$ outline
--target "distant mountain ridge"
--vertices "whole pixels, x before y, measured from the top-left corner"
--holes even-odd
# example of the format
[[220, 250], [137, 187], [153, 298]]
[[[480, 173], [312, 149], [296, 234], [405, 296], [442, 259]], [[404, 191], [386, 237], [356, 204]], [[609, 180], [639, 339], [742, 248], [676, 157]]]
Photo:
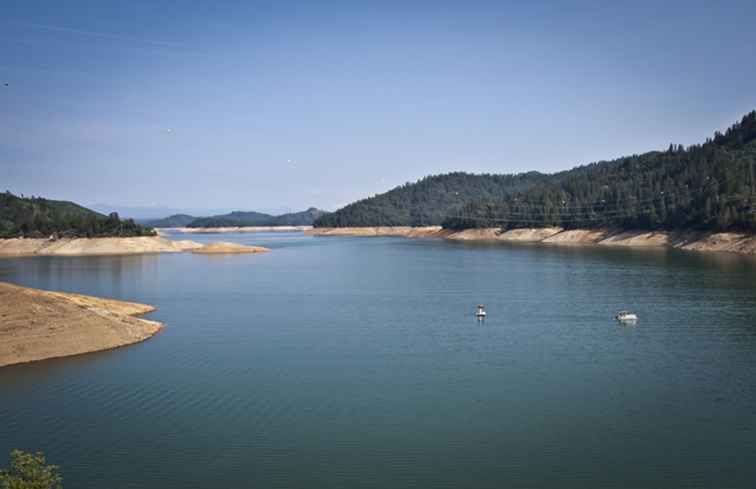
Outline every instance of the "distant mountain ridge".
[[160, 219], [143, 221], [146, 225], [157, 228], [178, 227], [185, 227], [190, 223], [197, 219], [197, 217], [186, 214], [176, 214], [165, 218]]
[[318, 218], [328, 213], [313, 207], [304, 211], [284, 214], [278, 216], [252, 211], [234, 211], [227, 214], [205, 217], [197, 217], [184, 214], [179, 214], [160, 219], [146, 222], [149, 226], [158, 228], [175, 227], [191, 227], [195, 228], [273, 226], [310, 226]]

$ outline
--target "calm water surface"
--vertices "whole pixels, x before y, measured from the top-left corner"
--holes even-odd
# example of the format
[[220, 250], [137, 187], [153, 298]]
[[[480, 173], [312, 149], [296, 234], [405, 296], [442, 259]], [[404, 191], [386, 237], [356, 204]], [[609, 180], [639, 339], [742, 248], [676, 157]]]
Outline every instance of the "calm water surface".
[[[394, 488], [467, 487], [648, 488], [652, 487], [753, 488], [756, 483], [756, 261], [744, 257], [644, 250], [460, 244], [441, 241], [388, 238], [315, 238], [292, 234], [197, 236], [200, 241], [226, 240], [270, 246], [270, 254], [213, 257], [188, 254], [118, 257], [0, 259], [0, 280], [41, 288], [78, 292], [154, 304], [160, 309], [148, 317], [167, 323], [166, 329], [148, 342], [112, 351], [0, 369], [0, 466], [5, 465], [10, 448], [45, 451], [49, 460], [62, 466], [66, 488]], [[611, 317], [623, 307], [639, 313], [637, 326], [619, 326]], [[489, 319], [479, 324], [473, 316], [475, 304], [486, 303]]]

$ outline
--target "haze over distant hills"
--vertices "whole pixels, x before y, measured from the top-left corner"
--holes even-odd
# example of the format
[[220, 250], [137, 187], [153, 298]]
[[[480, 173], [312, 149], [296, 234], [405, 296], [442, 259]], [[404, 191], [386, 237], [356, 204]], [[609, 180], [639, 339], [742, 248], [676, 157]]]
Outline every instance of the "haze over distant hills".
[[218, 227], [272, 226], [307, 226], [312, 225], [314, 220], [328, 213], [312, 207], [304, 211], [284, 214], [276, 216], [264, 213], [252, 211], [235, 211], [225, 214], [206, 217], [200, 217], [183, 214], [176, 214], [162, 219], [146, 221], [146, 225], [159, 228], [172, 227], [195, 227], [199, 228]]
[[[225, 214], [234, 210], [233, 208], [176, 207], [157, 205], [147, 205], [143, 206], [135, 205], [124, 205], [100, 202], [88, 205], [84, 204], [88, 208], [106, 215], [115, 212], [124, 217], [133, 219], [138, 222], [161, 219], [165, 217], [180, 214], [195, 216], [204, 216]], [[263, 212], [270, 212], [268, 209]]]

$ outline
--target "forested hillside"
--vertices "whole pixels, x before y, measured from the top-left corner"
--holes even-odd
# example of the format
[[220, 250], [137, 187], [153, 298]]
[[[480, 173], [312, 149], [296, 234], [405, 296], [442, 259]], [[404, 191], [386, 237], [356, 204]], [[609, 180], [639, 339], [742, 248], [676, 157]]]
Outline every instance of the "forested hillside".
[[648, 229], [756, 230], [756, 112], [751, 112], [723, 134], [717, 133], [703, 144], [687, 147], [671, 145], [667, 151], [647, 153], [584, 166], [559, 174], [557, 179], [537, 185], [525, 192], [519, 192], [504, 199], [479, 199], [464, 206], [459, 212], [448, 216], [442, 225], [449, 228], [498, 227], [507, 228], [558, 226], [569, 228], [610, 227]]
[[315, 220], [324, 215], [328, 214], [327, 212], [311, 207], [304, 211], [300, 212], [283, 214], [273, 218], [271, 226], [311, 226]]
[[493, 200], [502, 199], [512, 194], [524, 191], [541, 182], [545, 182], [550, 177], [536, 172], [514, 175], [493, 175], [487, 174], [477, 175], [460, 172], [426, 177], [414, 183], [409, 183], [384, 193], [352, 203], [333, 213], [321, 217], [315, 221], [315, 226], [322, 227], [377, 226], [414, 226], [439, 225], [447, 216], [456, 212], [466, 203], [480, 198]]
[[473, 175], [462, 173], [432, 176], [373, 197], [358, 201], [317, 220], [315, 225], [322, 227], [438, 225], [453, 229], [492, 227], [508, 228], [558, 226], [567, 228], [590, 227], [608, 227], [646, 229], [756, 230], [756, 112], [751, 112], [723, 134], [717, 133], [703, 144], [687, 147], [672, 145], [665, 151], [657, 151], [596, 163], [549, 175], [534, 172], [517, 175]]
[[70, 202], [49, 200], [37, 197], [25, 198], [8, 193], [0, 194], [0, 238], [23, 237], [45, 238], [54, 235], [71, 237], [134, 236], [154, 235], [154, 230], [135, 223], [132, 219], [121, 220], [116, 213], [106, 216]]
[[187, 227], [228, 227], [251, 226], [265, 226], [274, 218], [271, 215], [252, 211], [248, 212], [239, 211], [235, 211], [224, 215], [205, 217], [198, 218], [188, 224]]
[[290, 213], [277, 216], [256, 212], [248, 212], [236, 211], [228, 214], [208, 217], [197, 218], [185, 225], [188, 227], [205, 228], [210, 227], [233, 227], [256, 226], [307, 226], [312, 225], [315, 219], [328, 213], [315, 208], [310, 208], [305, 211], [294, 213]]

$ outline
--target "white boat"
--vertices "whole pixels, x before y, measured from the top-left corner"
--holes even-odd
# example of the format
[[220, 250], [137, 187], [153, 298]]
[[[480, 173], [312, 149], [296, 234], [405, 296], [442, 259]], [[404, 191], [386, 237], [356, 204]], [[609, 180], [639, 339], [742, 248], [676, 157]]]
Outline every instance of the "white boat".
[[628, 311], [621, 311], [616, 314], [615, 318], [617, 321], [624, 322], [634, 322], [638, 320], [638, 316], [635, 314]]
[[479, 319], [483, 319], [486, 317], [486, 313], [484, 305], [480, 304], [477, 307], [476, 317]]

